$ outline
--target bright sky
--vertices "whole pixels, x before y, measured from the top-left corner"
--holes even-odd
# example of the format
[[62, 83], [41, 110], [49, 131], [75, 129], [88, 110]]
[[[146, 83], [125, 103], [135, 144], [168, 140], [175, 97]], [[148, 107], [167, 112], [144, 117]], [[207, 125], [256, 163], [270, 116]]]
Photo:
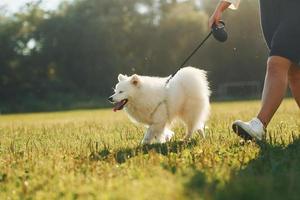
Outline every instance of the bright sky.
[[[18, 11], [18, 9], [27, 3], [32, 2], [36, 2], [39, 0], [0, 0], [0, 7], [4, 7], [10, 12], [14, 12]], [[44, 9], [51, 10], [56, 9], [60, 2], [62, 2], [62, 0], [42, 0], [42, 6]], [[70, 1], [72, 0], [68, 0], [66, 1]]]
[[[4, 7], [7, 12], [12, 13], [16, 12], [23, 6], [27, 3], [33, 2], [37, 2], [40, 0], [0, 0], [0, 8], [2, 8]], [[73, 1], [71, 0], [42, 0], [42, 8], [43, 8], [47, 10], [52, 10], [56, 9], [59, 4], [63, 1]], [[183, 2], [187, 0], [185, 0], [176, 0], [179, 2]], [[198, 0], [197, 2], [200, 6], [201, 1], [202, 0]], [[144, 8], [139, 8], [142, 9]], [[143, 13], [143, 10], [142, 11]]]

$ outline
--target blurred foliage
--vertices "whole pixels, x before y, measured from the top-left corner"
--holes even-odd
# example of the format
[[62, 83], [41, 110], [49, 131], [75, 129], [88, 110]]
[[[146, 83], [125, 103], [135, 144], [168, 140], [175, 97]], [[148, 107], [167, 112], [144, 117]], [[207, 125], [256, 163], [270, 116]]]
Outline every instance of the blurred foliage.
[[[134, 73], [161, 76], [166, 76], [172, 73], [191, 51], [208, 33], [207, 21], [218, 1], [205, 0], [201, 1], [191, 0], [184, 1], [166, 0], [76, 0], [71, 3], [63, 2], [56, 11], [46, 11], [40, 8], [40, 2], [29, 4], [19, 13], [8, 16], [0, 13], [0, 103], [8, 105], [20, 104], [28, 97], [43, 100], [54, 94], [67, 94], [75, 97], [84, 96], [92, 97], [97, 96], [107, 97], [112, 93], [111, 88], [116, 82], [116, 77], [118, 73], [130, 74]], [[209, 80], [214, 91], [225, 82], [244, 81], [262, 81], [264, 74], [264, 65], [267, 54], [267, 50], [263, 41], [259, 25], [258, 6], [256, 1], [245, 0], [238, 11], [228, 11], [224, 15], [230, 40], [223, 44], [210, 39], [204, 46], [191, 60], [189, 64], [209, 71]]]

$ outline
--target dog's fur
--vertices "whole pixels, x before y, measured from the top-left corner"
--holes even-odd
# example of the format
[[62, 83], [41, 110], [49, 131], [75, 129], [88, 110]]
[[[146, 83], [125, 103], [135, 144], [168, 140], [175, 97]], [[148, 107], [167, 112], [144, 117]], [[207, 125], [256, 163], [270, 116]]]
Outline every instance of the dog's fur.
[[209, 101], [210, 91], [207, 80], [205, 71], [190, 67], [186, 67], [179, 70], [166, 86], [167, 78], [152, 77], [135, 75], [129, 77], [125, 75], [119, 74], [118, 78], [119, 82], [115, 88], [115, 94], [110, 97], [110, 100], [115, 103], [116, 107], [115, 110], [119, 110], [124, 107], [130, 118], [137, 122], [147, 125], [148, 129], [142, 141], [143, 144], [151, 143], [156, 138], [156, 142], [163, 143], [170, 140], [174, 133], [174, 132], [169, 129], [171, 123], [175, 118], [179, 118], [187, 125], [187, 131], [185, 139], [189, 139], [194, 131], [200, 131], [204, 136], [204, 125], [208, 118], [210, 110], [210, 105]]

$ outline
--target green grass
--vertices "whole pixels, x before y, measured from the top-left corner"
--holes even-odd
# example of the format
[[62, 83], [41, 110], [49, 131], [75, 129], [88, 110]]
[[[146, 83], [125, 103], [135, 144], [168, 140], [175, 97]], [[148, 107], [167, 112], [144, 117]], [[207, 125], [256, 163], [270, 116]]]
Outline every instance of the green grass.
[[140, 142], [143, 136], [144, 128], [138, 125], [131, 123], [123, 112], [114, 113], [110, 110], [89, 110], [49, 113], [8, 115], [0, 116], [0, 199], [154, 199], [283, 199], [300, 199], [300, 116], [299, 109], [293, 101], [285, 100], [269, 127], [266, 143], [258, 144], [251, 142], [242, 142], [230, 129], [230, 123], [236, 119], [249, 119], [256, 114], [260, 103], [256, 101], [224, 103], [213, 103], [212, 108], [212, 114], [208, 124], [206, 140], [195, 134], [192, 140], [186, 143], [180, 141], [184, 133], [184, 128], [179, 124], [175, 126], [176, 135], [169, 144], [141, 146]]

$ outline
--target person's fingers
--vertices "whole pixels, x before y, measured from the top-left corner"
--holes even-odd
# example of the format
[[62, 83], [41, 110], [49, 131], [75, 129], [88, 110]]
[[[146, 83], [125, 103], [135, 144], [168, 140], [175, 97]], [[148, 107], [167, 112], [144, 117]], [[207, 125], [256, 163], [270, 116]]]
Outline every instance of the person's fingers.
[[208, 27], [211, 28], [214, 22], [214, 19], [211, 17], [208, 22]]
[[214, 24], [216, 20], [214, 14], [209, 20], [209, 25], [208, 23], [209, 28], [211, 28], [213, 24]]
[[210, 17], [209, 21], [209, 25], [208, 23], [209, 27], [210, 29], [214, 23], [215, 24], [219, 25], [219, 21], [221, 20], [221, 13], [220, 12], [216, 12]]
[[219, 21], [221, 20], [221, 12], [218, 12], [215, 18], [214, 23], [217, 25], [219, 25]]

